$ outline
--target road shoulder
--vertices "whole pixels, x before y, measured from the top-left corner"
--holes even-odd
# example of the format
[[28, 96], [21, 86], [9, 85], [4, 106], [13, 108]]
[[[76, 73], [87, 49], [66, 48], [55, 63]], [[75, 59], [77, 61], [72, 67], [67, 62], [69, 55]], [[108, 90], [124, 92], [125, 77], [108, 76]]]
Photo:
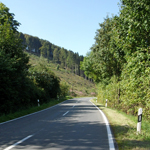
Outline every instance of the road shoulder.
[[148, 127], [149, 123], [146, 123], [145, 124], [143, 120], [143, 129], [141, 135], [137, 134], [136, 130], [137, 122], [137, 117], [135, 116], [128, 115], [120, 111], [114, 110], [116, 109], [107, 108], [103, 105], [95, 101], [97, 100], [93, 99], [92, 98], [92, 102], [104, 112], [108, 119], [113, 133], [118, 146], [118, 148], [119, 150], [123, 149], [134, 150], [146, 150], [150, 149], [150, 137], [148, 133], [149, 130], [148, 129], [144, 127], [145, 125], [146, 124]]

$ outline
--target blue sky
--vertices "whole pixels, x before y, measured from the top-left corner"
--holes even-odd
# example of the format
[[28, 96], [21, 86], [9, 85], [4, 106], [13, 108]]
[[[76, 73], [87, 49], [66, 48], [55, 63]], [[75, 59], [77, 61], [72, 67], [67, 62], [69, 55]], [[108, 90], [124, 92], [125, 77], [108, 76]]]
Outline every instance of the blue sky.
[[121, 0], [0, 0], [3, 3], [10, 9], [10, 12], [15, 14], [15, 19], [22, 24], [18, 29], [21, 32], [35, 36], [49, 41], [54, 44], [67, 49], [67, 50], [71, 50], [85, 56], [86, 54], [94, 43], [94, 39], [96, 30], [99, 29], [99, 23], [102, 23], [107, 15], [111, 16], [113, 14], [118, 16], [119, 10], [118, 2]]

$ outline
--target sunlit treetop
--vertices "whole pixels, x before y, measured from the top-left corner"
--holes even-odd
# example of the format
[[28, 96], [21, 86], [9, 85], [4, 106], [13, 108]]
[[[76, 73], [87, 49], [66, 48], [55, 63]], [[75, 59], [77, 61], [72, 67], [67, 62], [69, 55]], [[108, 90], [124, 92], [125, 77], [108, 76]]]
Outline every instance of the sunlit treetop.
[[18, 28], [18, 25], [19, 27], [20, 23], [14, 19], [15, 14], [14, 16], [14, 14], [9, 12], [9, 8], [4, 5], [4, 4], [0, 2], [0, 25], [9, 24], [11, 28], [12, 29], [16, 32]]

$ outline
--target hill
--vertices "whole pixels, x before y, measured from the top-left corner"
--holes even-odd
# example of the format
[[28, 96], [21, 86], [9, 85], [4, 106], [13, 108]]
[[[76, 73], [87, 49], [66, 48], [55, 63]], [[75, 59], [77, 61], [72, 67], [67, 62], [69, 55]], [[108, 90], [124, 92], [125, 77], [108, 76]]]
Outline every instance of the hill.
[[67, 69], [60, 67], [59, 66], [57, 63], [55, 63], [51, 60], [48, 61], [46, 58], [42, 57], [40, 57], [36, 55], [30, 53], [26, 53], [29, 55], [30, 59], [29, 58], [29, 63], [31, 66], [32, 67], [38, 67], [38, 65], [44, 65], [44, 66], [49, 68], [52, 71], [60, 78], [62, 84], [62, 82], [64, 82], [69, 85], [70, 89], [70, 94], [73, 96], [95, 96], [96, 92], [95, 84], [87, 79], [77, 75], [74, 73], [69, 69]]
[[81, 57], [78, 53], [74, 53], [73, 51], [65, 49], [66, 48], [61, 47], [51, 43], [50, 41], [44, 40], [34, 36], [26, 34], [20, 33], [19, 32], [19, 37], [20, 37], [24, 46], [24, 48], [23, 48], [26, 52], [30, 53], [47, 58], [48, 61], [53, 60], [53, 62], [57, 63], [58, 64], [63, 68], [65, 68], [69, 69], [74, 73], [80, 76], [85, 77], [86, 77], [83, 70], [80, 69], [80, 62], [83, 61], [83, 57], [84, 58], [81, 54]]

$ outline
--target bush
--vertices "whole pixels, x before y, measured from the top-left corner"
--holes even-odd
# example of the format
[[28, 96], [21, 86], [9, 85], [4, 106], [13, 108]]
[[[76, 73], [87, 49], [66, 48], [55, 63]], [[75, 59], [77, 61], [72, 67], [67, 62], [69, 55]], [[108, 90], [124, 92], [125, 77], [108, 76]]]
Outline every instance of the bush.
[[101, 103], [105, 104], [106, 100], [107, 99], [108, 99], [108, 103], [107, 101], [109, 107], [116, 108], [120, 107], [119, 106], [118, 99], [118, 95], [119, 83], [117, 83], [117, 80], [115, 76], [113, 76], [110, 80], [109, 84], [107, 85], [105, 85], [101, 83], [99, 83], [97, 89], [98, 87], [98, 99], [99, 99]]
[[60, 96], [63, 97], [67, 97], [65, 96], [69, 95], [70, 91], [69, 93], [70, 86], [65, 82], [61, 82], [60, 85]]
[[44, 71], [42, 72], [30, 72], [30, 74], [29, 78], [33, 80], [32, 81], [36, 84], [35, 85], [41, 89], [41, 93], [44, 93], [39, 97], [41, 98], [41, 102], [44, 103], [49, 101], [51, 97], [52, 98], [57, 98], [57, 96], [60, 90], [60, 79], [57, 77], [56, 76], [53, 72], [49, 71], [48, 72]]

